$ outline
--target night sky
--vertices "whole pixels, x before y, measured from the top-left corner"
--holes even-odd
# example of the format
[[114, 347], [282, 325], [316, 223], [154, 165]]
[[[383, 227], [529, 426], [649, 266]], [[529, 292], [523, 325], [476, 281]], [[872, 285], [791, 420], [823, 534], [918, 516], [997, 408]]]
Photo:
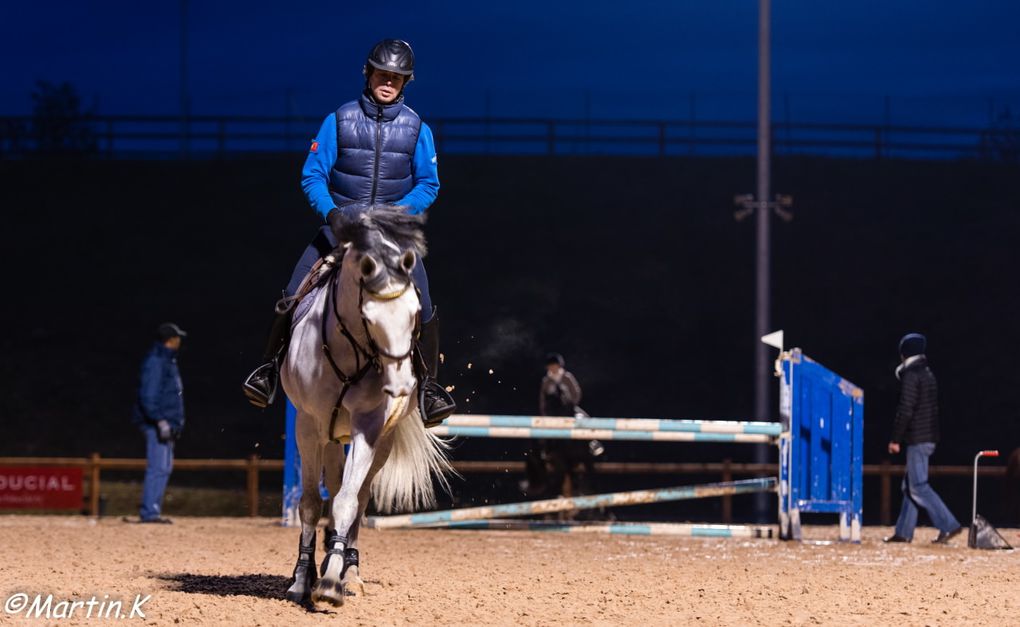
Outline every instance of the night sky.
[[[686, 119], [693, 112], [700, 119], [751, 119], [755, 118], [757, 2], [728, 0], [708, 2], [522, 2], [367, 3], [305, 2], [258, 5], [233, 1], [189, 2], [187, 26], [190, 108], [194, 114], [294, 114], [313, 122], [360, 91], [360, 67], [371, 44], [382, 37], [401, 37], [411, 42], [418, 56], [417, 82], [409, 89], [409, 102], [426, 117], [474, 115]], [[1020, 6], [1015, 0], [919, 0], [824, 3], [802, 1], [773, 2], [774, 118], [778, 121], [886, 122], [886, 96], [891, 123], [981, 126], [1008, 107], [1020, 115], [1020, 39], [1016, 35]], [[181, 2], [63, 2], [25, 3], [5, 10], [0, 45], [4, 79], [0, 88], [0, 115], [30, 112], [30, 94], [35, 80], [74, 83], [87, 106], [106, 114], [179, 113]]]

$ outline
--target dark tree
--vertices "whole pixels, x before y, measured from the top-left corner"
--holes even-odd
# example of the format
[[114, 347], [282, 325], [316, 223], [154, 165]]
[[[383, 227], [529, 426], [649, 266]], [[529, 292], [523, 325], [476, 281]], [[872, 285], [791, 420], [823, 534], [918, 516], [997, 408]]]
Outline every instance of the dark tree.
[[31, 94], [33, 105], [33, 128], [37, 149], [40, 153], [49, 154], [61, 153], [68, 154], [83, 154], [94, 153], [97, 148], [97, 140], [89, 119], [94, 115], [94, 111], [82, 112], [80, 99], [74, 86], [67, 82], [53, 84], [46, 81], [37, 81], [35, 90]]

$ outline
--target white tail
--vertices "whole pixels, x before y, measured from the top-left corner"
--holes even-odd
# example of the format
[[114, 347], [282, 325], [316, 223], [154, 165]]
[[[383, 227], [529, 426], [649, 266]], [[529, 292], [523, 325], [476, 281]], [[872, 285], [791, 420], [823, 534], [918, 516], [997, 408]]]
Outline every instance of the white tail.
[[425, 429], [417, 409], [399, 419], [392, 434], [393, 442], [389, 457], [374, 479], [371, 490], [378, 511], [385, 512], [429, 509], [435, 506], [434, 476], [445, 490], [450, 490], [446, 474], [456, 474], [448, 459], [449, 443]]

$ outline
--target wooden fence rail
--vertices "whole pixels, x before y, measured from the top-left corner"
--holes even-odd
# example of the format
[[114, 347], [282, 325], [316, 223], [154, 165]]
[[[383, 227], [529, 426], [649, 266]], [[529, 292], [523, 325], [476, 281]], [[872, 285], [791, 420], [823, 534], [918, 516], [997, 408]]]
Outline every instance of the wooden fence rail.
[[[664, 462], [604, 462], [594, 464], [595, 474], [616, 475], [638, 474], [643, 475], [718, 475], [724, 483], [733, 481], [735, 476], [777, 476], [778, 468], [777, 464], [739, 463], [725, 459], [721, 462], [674, 463]], [[87, 458], [57, 457], [0, 457], [0, 466], [48, 466], [81, 468], [90, 479], [89, 496], [89, 514], [98, 518], [102, 470], [145, 471], [147, 461], [142, 458], [102, 458], [98, 452]], [[174, 471], [212, 471], [233, 470], [245, 472], [248, 516], [258, 516], [259, 476], [263, 471], [279, 472], [283, 470], [283, 459], [264, 459], [254, 455], [244, 459], [196, 459], [178, 458], [174, 460]], [[880, 477], [880, 519], [883, 525], [891, 524], [892, 480], [903, 475], [904, 466], [885, 460], [879, 464], [864, 464], [864, 475]], [[459, 461], [454, 463], [455, 470], [462, 473], [487, 474], [524, 473], [524, 461]], [[933, 466], [929, 468], [929, 476], [971, 477], [973, 472], [972, 466]], [[978, 468], [979, 475], [987, 477], [1005, 477], [1006, 469], [1001, 466], [988, 466]], [[722, 519], [727, 524], [732, 521], [732, 496], [722, 496]]]

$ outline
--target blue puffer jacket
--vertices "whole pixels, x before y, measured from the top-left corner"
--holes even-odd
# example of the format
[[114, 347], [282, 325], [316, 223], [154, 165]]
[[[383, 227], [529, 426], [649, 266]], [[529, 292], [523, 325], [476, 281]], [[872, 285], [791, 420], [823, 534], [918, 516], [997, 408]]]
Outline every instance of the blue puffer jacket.
[[166, 420], [174, 432], [178, 432], [183, 428], [185, 420], [183, 401], [183, 389], [175, 352], [157, 341], [144, 358], [141, 368], [137, 400], [132, 410], [132, 422], [138, 426], [154, 425], [160, 420]]
[[380, 105], [364, 93], [360, 99], [347, 103], [326, 117], [311, 147], [302, 172], [302, 187], [311, 205], [324, 218], [332, 208], [354, 201], [369, 203], [382, 202], [406, 206], [411, 214], [424, 213], [436, 198], [439, 190], [436, 149], [432, 132], [413, 110], [405, 105], [402, 97], [390, 105]]
[[412, 175], [412, 161], [421, 125], [419, 116], [400, 101], [387, 105], [379, 105], [364, 95], [359, 100], [345, 104], [336, 111], [338, 155], [330, 173], [330, 192], [337, 207], [353, 201], [382, 202], [392, 203], [406, 195], [414, 186]]

